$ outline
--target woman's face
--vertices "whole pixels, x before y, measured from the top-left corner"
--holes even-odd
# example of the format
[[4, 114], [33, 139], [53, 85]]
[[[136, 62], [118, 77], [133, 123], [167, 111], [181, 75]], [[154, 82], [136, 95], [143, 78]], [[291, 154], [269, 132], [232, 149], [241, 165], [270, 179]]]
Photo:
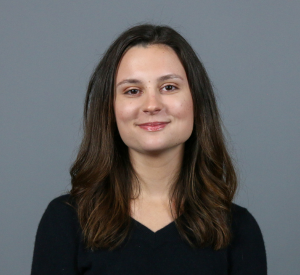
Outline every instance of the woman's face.
[[136, 46], [129, 49], [122, 58], [116, 76], [114, 109], [118, 130], [123, 141], [127, 145], [129, 149], [142, 153], [158, 153], [176, 148], [183, 147], [184, 143], [190, 136], [192, 132], [194, 119], [192, 98], [186, 74], [184, 69], [179, 59], [173, 49], [165, 45], [151, 45], [146, 47], [140, 46]]

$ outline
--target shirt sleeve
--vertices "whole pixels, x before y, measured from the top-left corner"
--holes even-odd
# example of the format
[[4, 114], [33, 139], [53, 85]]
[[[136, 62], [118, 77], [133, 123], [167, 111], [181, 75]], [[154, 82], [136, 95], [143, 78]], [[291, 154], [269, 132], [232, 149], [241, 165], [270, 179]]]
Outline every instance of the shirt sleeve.
[[54, 275], [75, 275], [79, 274], [77, 270], [77, 256], [79, 237], [79, 229], [76, 212], [74, 208], [66, 203], [69, 196], [62, 196], [52, 201], [48, 206], [43, 215], [38, 227], [35, 243], [33, 257], [31, 275]]
[[233, 221], [232, 225], [233, 239], [229, 249], [230, 270], [229, 275], [267, 275], [267, 269], [266, 254], [265, 247], [261, 231], [256, 221], [252, 215], [244, 208], [234, 205], [233, 214]]

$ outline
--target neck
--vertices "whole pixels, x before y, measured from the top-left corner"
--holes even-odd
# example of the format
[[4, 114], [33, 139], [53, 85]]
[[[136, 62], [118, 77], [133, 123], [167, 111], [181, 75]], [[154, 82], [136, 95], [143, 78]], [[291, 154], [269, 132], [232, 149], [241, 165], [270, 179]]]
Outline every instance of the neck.
[[129, 153], [132, 164], [135, 171], [137, 175], [139, 181], [139, 185], [140, 189], [139, 198], [143, 198], [165, 200], [169, 200], [170, 187], [171, 189], [175, 177], [179, 171], [182, 163], [183, 152], [184, 150], [184, 146], [179, 146], [163, 153], [157, 154], [143, 154], [129, 149]]

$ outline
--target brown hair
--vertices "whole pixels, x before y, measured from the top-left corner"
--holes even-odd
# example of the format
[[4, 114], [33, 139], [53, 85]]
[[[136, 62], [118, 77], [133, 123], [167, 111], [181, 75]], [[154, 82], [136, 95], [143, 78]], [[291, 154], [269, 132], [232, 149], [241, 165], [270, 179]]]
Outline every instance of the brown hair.
[[130, 202], [133, 196], [132, 182], [136, 175], [129, 159], [128, 149], [121, 139], [117, 129], [113, 108], [115, 79], [118, 66], [123, 55], [130, 48], [137, 45], [163, 44], [173, 48], [185, 68], [193, 100], [194, 110], [194, 127], [191, 137], [186, 141], [182, 165], [181, 169], [173, 185], [170, 200], [175, 201], [175, 223], [182, 237], [192, 246], [200, 247], [210, 245], [215, 249], [225, 248], [229, 243], [231, 238], [230, 229], [230, 221], [231, 203], [236, 190], [237, 182], [235, 171], [226, 148], [219, 115], [211, 83], [201, 62], [187, 41], [178, 33], [170, 27], [145, 24], [136, 26], [125, 31], [113, 42], [104, 55], [91, 77], [87, 91], [84, 114], [84, 136], [77, 157], [70, 171], [72, 182], [71, 196], [75, 198], [79, 220], [87, 246], [91, 248], [106, 248], [113, 249], [117, 247], [123, 242], [130, 231], [132, 220], [130, 216]]

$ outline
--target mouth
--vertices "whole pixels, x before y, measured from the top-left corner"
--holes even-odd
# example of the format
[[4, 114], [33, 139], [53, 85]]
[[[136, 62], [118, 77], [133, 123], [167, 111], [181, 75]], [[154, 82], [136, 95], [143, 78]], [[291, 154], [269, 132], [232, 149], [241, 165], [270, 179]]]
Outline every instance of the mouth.
[[152, 122], [150, 123], [138, 124], [139, 127], [147, 131], [152, 131], [150, 132], [157, 131], [161, 130], [165, 128], [169, 122]]

